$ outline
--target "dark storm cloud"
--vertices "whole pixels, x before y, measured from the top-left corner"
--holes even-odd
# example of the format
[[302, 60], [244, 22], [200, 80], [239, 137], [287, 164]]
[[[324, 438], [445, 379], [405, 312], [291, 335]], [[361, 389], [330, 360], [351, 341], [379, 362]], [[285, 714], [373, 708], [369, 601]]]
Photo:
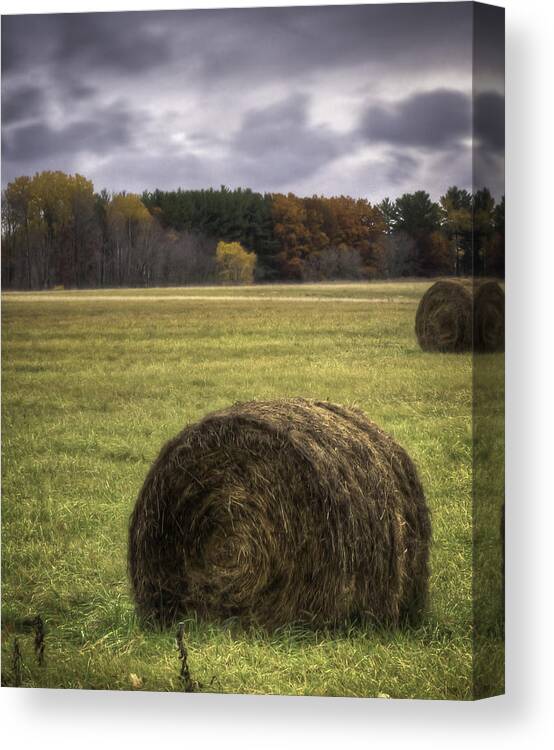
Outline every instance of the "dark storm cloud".
[[407, 180], [415, 173], [419, 165], [419, 161], [411, 155], [391, 151], [388, 155], [386, 172], [389, 182], [393, 185], [403, 184]]
[[463, 65], [470, 53], [472, 17], [470, 3], [442, 4], [426, 3], [415, 6], [397, 4], [387, 5], [302, 7], [241, 10], [205, 13], [198, 25], [214, 43], [210, 48], [210, 54], [199, 56], [198, 74], [203, 84], [211, 85], [220, 78], [263, 78], [268, 81], [275, 77], [320, 72], [369, 63], [377, 69], [399, 69], [416, 64], [420, 72], [439, 63], [447, 68]]
[[417, 94], [390, 105], [371, 105], [362, 122], [361, 132], [369, 141], [380, 141], [388, 143], [429, 148], [438, 148], [450, 145], [460, 139], [471, 135], [471, 101], [469, 96], [457, 91], [441, 89]]
[[475, 136], [481, 145], [497, 153], [504, 151], [505, 141], [505, 106], [504, 97], [495, 92], [484, 92], [475, 96], [474, 105], [474, 126]]
[[477, 147], [473, 155], [473, 171], [472, 178], [473, 188], [476, 190], [486, 187], [494, 196], [500, 196], [504, 194], [504, 154], [493, 152], [484, 148]]
[[504, 160], [505, 138], [504, 115], [505, 104], [504, 97], [495, 92], [484, 92], [475, 96], [474, 105], [474, 133], [475, 137], [473, 159], [473, 182], [475, 189], [487, 187], [498, 196], [504, 193]]
[[193, 65], [199, 83], [212, 81], [214, 76], [270, 76], [309, 70], [334, 69], [338, 66], [371, 61], [387, 66], [415, 61], [422, 68], [439, 60], [445, 65], [463, 62], [467, 55], [471, 32], [471, 3], [402, 5], [337, 6], [189, 11], [66, 14], [4, 17], [2, 28], [2, 67], [6, 74], [32, 64], [71, 66], [73, 71], [92, 65], [139, 74], [173, 60]]
[[[8, 75], [25, 67], [52, 65], [64, 68], [67, 74], [71, 75], [90, 66], [139, 73], [156, 65], [164, 65], [170, 54], [166, 36], [150, 23], [149, 14], [141, 13], [99, 13], [89, 14], [60, 14], [4, 17], [2, 25], [2, 70]], [[171, 26], [167, 30], [171, 35]]]
[[329, 128], [309, 125], [307, 113], [308, 100], [306, 96], [296, 95], [266, 108], [254, 110], [247, 113], [239, 130], [230, 144], [232, 152], [243, 156], [243, 167], [258, 181], [261, 172], [266, 171], [274, 186], [281, 186], [285, 181], [302, 179], [312, 174], [345, 151], [351, 140], [332, 132]]
[[24, 120], [39, 116], [43, 111], [44, 95], [40, 87], [33, 85], [24, 85], [12, 90], [2, 90], [2, 123], [7, 125]]
[[[459, 161], [457, 145], [469, 132], [469, 93], [471, 85], [474, 3], [441, 3], [152, 12], [9, 16], [2, 19], [2, 56], [4, 164], [3, 181], [42, 168], [85, 171], [99, 187], [138, 190], [155, 187], [245, 185], [261, 190], [315, 191], [323, 184], [328, 192], [364, 192], [353, 175], [363, 172], [363, 164], [375, 164], [375, 191], [395, 191], [424, 176], [431, 191], [447, 177], [432, 171], [438, 153], [447, 166], [449, 153]], [[498, 70], [501, 54], [483, 47], [483, 70]], [[498, 129], [481, 128], [483, 143], [498, 145]], [[482, 100], [483, 112], [498, 111], [495, 101]], [[494, 25], [489, 13], [484, 22]]]
[[68, 82], [67, 86], [66, 91], [72, 99], [77, 100], [85, 100], [90, 98], [94, 96], [97, 91], [93, 86], [84, 84], [79, 82]]
[[480, 90], [484, 81], [495, 79], [503, 88], [504, 80], [505, 56], [505, 37], [504, 10], [498, 6], [480, 3], [474, 3], [473, 12], [473, 54], [475, 85]]
[[70, 15], [64, 16], [59, 31], [59, 42], [56, 52], [56, 59], [63, 63], [68, 60], [79, 61], [84, 64], [117, 69], [138, 74], [155, 66], [163, 65], [171, 55], [170, 47], [166, 43], [166, 31], [159, 32], [156, 27], [149, 24], [146, 14], [137, 14], [138, 18], [134, 20], [131, 14], [115, 14], [115, 18], [105, 14], [90, 14], [85, 24], [79, 16]]
[[80, 120], [55, 127], [39, 122], [26, 125], [5, 132], [3, 140], [3, 157], [11, 162], [32, 162], [44, 156], [50, 157], [76, 152], [101, 154], [122, 145], [128, 145], [132, 138], [132, 130], [134, 115], [118, 106], [101, 111], [95, 119]]

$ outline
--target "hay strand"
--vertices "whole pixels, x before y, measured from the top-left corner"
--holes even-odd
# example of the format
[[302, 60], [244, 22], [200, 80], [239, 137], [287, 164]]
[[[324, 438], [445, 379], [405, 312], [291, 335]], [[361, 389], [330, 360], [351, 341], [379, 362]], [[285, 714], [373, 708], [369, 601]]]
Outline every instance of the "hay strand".
[[129, 538], [129, 571], [138, 610], [142, 616], [167, 625], [190, 613], [209, 619], [237, 618], [243, 624], [256, 624], [271, 629], [296, 621], [318, 626], [336, 625], [355, 618], [390, 624], [418, 620], [427, 599], [430, 521], [423, 491], [414, 466], [405, 451], [360, 412], [328, 403], [296, 399], [237, 404], [189, 426], [165, 445], [147, 476], [131, 516]]

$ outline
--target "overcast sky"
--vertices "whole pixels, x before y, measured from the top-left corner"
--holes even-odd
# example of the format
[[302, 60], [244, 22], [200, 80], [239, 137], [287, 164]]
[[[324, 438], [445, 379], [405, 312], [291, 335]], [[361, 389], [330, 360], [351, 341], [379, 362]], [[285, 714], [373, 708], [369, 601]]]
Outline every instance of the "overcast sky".
[[[2, 18], [2, 182], [47, 168], [81, 173], [93, 180], [96, 189], [127, 190], [246, 186], [261, 191], [352, 195], [377, 200], [424, 188], [437, 199], [450, 184], [471, 187], [472, 3], [429, 4], [15, 16]], [[503, 97], [499, 38], [487, 45], [491, 50], [479, 95], [478, 120], [483, 122], [481, 143], [490, 158], [492, 189], [497, 193], [501, 179]]]

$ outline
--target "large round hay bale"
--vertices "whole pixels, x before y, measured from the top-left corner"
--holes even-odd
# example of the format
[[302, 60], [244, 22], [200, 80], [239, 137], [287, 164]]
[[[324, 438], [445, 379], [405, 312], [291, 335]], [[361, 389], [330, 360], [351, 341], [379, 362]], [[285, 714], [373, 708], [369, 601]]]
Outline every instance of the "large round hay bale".
[[130, 520], [129, 570], [138, 610], [144, 617], [166, 624], [194, 612], [201, 618], [221, 620], [234, 617], [244, 624], [257, 624], [270, 629], [297, 621], [317, 626], [336, 625], [353, 619], [390, 624], [416, 621], [426, 603], [431, 519], [414, 465], [404, 450], [360, 412], [329, 403], [295, 399], [237, 404], [189, 426], [165, 445], [146, 478]]
[[504, 351], [505, 345], [505, 294], [501, 286], [495, 281], [490, 281], [480, 284], [476, 289], [474, 295], [474, 347], [477, 352], [495, 352]]
[[419, 344], [424, 351], [453, 352], [461, 352], [470, 351], [472, 347], [472, 299], [471, 288], [457, 281], [443, 280], [435, 283], [428, 289], [420, 301], [416, 314], [415, 330]]

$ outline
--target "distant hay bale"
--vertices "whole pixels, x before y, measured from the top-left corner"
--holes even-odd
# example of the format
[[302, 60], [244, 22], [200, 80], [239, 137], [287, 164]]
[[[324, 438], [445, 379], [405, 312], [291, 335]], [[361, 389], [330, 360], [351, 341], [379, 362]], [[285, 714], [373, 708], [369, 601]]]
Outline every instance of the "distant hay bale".
[[416, 314], [415, 330], [419, 344], [424, 351], [452, 352], [459, 352], [470, 351], [472, 346], [472, 302], [471, 289], [457, 281], [438, 281], [429, 288], [420, 301]]
[[243, 403], [212, 414], [185, 429], [165, 445], [146, 478], [131, 516], [129, 538], [129, 572], [139, 613], [146, 618], [166, 625], [193, 612], [202, 618], [220, 620], [234, 617], [244, 624], [257, 624], [269, 629], [295, 622], [309, 623], [313, 627], [338, 625], [355, 619], [394, 625], [417, 621], [425, 605], [428, 585], [428, 558], [431, 530], [428, 510], [415, 467], [405, 451], [360, 412], [329, 403], [296, 399]]
[[435, 283], [427, 290], [420, 301], [416, 314], [415, 332], [419, 343], [423, 351], [450, 352], [469, 352], [473, 349], [479, 352], [495, 352], [504, 350], [504, 292], [501, 286], [495, 281], [480, 282], [476, 280], [473, 286], [471, 281], [443, 280]]
[[478, 286], [474, 294], [474, 347], [477, 352], [497, 352], [504, 351], [505, 345], [505, 294], [501, 286], [495, 281], [488, 281]]

